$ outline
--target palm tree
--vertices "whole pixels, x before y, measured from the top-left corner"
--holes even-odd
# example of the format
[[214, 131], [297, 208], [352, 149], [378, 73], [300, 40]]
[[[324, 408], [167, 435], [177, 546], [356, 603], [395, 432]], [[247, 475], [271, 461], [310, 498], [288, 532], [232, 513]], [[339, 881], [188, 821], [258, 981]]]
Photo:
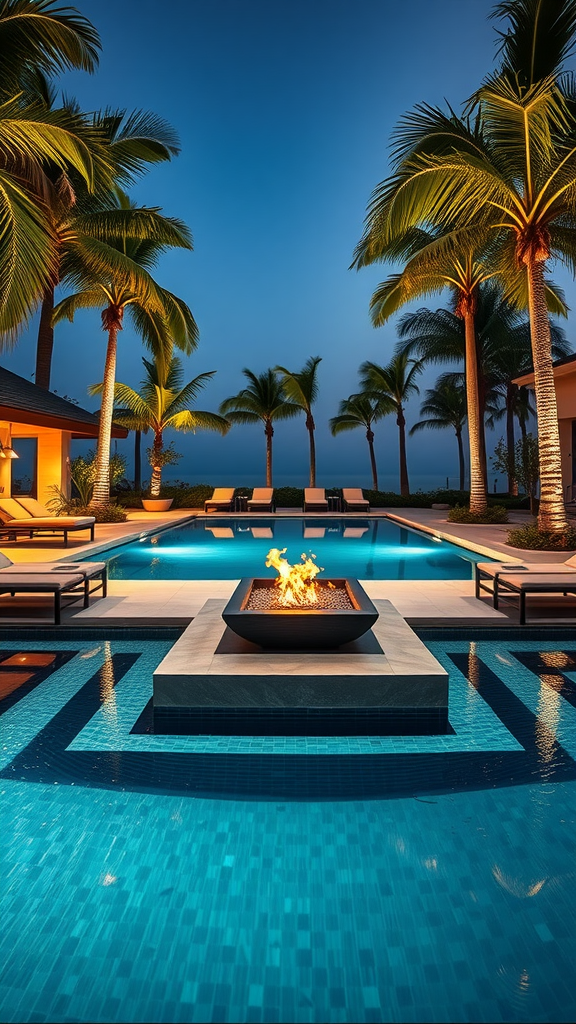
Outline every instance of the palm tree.
[[[121, 110], [107, 110], [93, 115], [90, 120], [92, 128], [104, 148], [111, 175], [107, 180], [98, 182], [96, 193], [90, 194], [84, 182], [72, 170], [69, 174], [53, 165], [47, 168], [46, 175], [50, 185], [46, 190], [46, 209], [56, 246], [57, 260], [54, 271], [43, 290], [37, 343], [35, 384], [49, 390], [54, 339], [53, 317], [56, 285], [65, 283], [67, 271], [74, 271], [78, 258], [78, 252], [90, 245], [102, 219], [108, 218], [110, 206], [114, 205], [115, 190], [133, 183], [148, 164], [170, 159], [179, 152], [178, 140], [172, 128], [153, 114], [138, 111], [128, 114]], [[53, 102], [53, 95], [48, 91], [48, 106]]]
[[490, 231], [494, 237], [493, 271], [503, 282], [507, 299], [529, 310], [541, 468], [540, 529], [564, 531], [566, 523], [562, 486], [558, 421], [552, 364], [551, 337], [545, 276], [546, 263], [553, 257], [574, 265], [576, 261], [576, 147], [573, 141], [576, 124], [572, 105], [565, 100], [553, 77], [523, 88], [505, 76], [485, 84], [475, 98], [484, 136], [478, 137], [474, 153], [453, 141], [452, 152], [435, 155], [421, 151], [407, 158], [395, 180], [384, 188], [382, 199], [387, 212], [385, 234], [391, 238], [403, 236], [418, 224], [434, 223], [447, 232], [458, 233], [458, 229]]
[[96, 170], [105, 170], [105, 163], [94, 150], [95, 139], [83, 116], [66, 109], [49, 110], [43, 102], [33, 102], [30, 96], [34, 83], [67, 68], [95, 69], [100, 44], [98, 34], [90, 22], [71, 8], [57, 8], [53, 0], [0, 0], [0, 136], [0, 329], [5, 345], [13, 341], [20, 326], [32, 313], [57, 262], [57, 249], [45, 203], [47, 181], [45, 172], [48, 165], [61, 171], [75, 170], [90, 190], [94, 184]]
[[272, 487], [272, 440], [274, 433], [273, 421], [291, 418], [301, 412], [301, 407], [295, 403], [288, 400], [282, 384], [274, 370], [270, 369], [257, 375], [245, 367], [242, 372], [249, 382], [248, 386], [221, 403], [219, 411], [231, 423], [247, 424], [263, 422], [266, 441], [266, 486]]
[[330, 429], [333, 436], [349, 430], [355, 429], [361, 426], [366, 429], [366, 438], [368, 442], [372, 475], [373, 489], [378, 491], [378, 481], [377, 468], [374, 451], [374, 434], [372, 425], [388, 413], [393, 411], [394, 407], [392, 403], [380, 398], [372, 398], [365, 394], [355, 394], [340, 402], [338, 415], [330, 420]]
[[422, 362], [408, 358], [406, 354], [396, 353], [390, 363], [384, 367], [369, 361], [364, 362], [360, 368], [362, 391], [372, 398], [393, 406], [396, 413], [397, 424], [399, 429], [400, 493], [404, 496], [410, 495], [406, 455], [405, 421], [404, 410], [405, 404], [411, 394], [420, 392], [414, 380], [423, 367]]
[[316, 487], [316, 458], [314, 432], [315, 426], [312, 410], [312, 406], [318, 395], [317, 368], [322, 357], [309, 357], [300, 373], [292, 373], [282, 366], [274, 368], [280, 377], [283, 388], [288, 399], [299, 406], [306, 413], [306, 425], [309, 435], [310, 466], [309, 487]]
[[[486, 416], [496, 414], [497, 393], [516, 386], [511, 384], [511, 379], [529, 368], [531, 361], [530, 332], [529, 323], [517, 309], [504, 299], [500, 287], [489, 281], [478, 286], [475, 298], [474, 328], [476, 337], [476, 363], [477, 367], [480, 459], [484, 486], [487, 478], [485, 430]], [[453, 311], [458, 299], [455, 293], [453, 307], [434, 310], [424, 308], [405, 314], [398, 323], [398, 332], [400, 337], [399, 350], [433, 363], [462, 362], [466, 365], [466, 342], [464, 321]], [[552, 327], [554, 357], [558, 358], [567, 353], [567, 344], [564, 333], [555, 323]], [[550, 302], [556, 295], [559, 303], [563, 300], [560, 292], [550, 289]]]
[[465, 483], [465, 465], [462, 432], [466, 419], [466, 393], [465, 388], [462, 384], [458, 385], [447, 375], [438, 379], [435, 387], [426, 391], [426, 397], [420, 408], [421, 415], [427, 417], [417, 422], [410, 430], [410, 435], [424, 429], [444, 429], [452, 427], [455, 431], [458, 448], [459, 472], [459, 489], [464, 491]]
[[[114, 388], [115, 402], [121, 405], [114, 410], [114, 421], [130, 430], [143, 431], [152, 430], [154, 437], [150, 458], [153, 471], [150, 490], [152, 498], [160, 495], [162, 466], [166, 463], [163, 435], [165, 430], [170, 428], [180, 431], [213, 430], [223, 435], [229, 430], [229, 421], [215, 413], [189, 408], [199, 392], [213, 376], [216, 371], [202, 373], [184, 385], [181, 360], [174, 356], [168, 360], [163, 359], [152, 361], [142, 358], [146, 373], [138, 392], [124, 384], [117, 382]], [[91, 394], [102, 394], [103, 383], [88, 388]]]
[[172, 354], [172, 344], [188, 353], [197, 345], [198, 330], [190, 309], [183, 301], [156, 283], [149, 272], [167, 247], [192, 248], [191, 236], [186, 226], [179, 220], [162, 216], [157, 210], [131, 207], [127, 199], [120, 198], [118, 208], [100, 217], [98, 232], [94, 230], [84, 247], [70, 255], [70, 265], [74, 257], [74, 270], [69, 267], [66, 272], [81, 285], [81, 289], [60, 302], [54, 312], [54, 323], [66, 318], [72, 320], [79, 309], [105, 306], [101, 313], [103, 329], [108, 335], [96, 462], [96, 477], [92, 499], [94, 507], [109, 502], [109, 466], [118, 334], [122, 329], [125, 309], [130, 313], [136, 330], [155, 355], [168, 361]]

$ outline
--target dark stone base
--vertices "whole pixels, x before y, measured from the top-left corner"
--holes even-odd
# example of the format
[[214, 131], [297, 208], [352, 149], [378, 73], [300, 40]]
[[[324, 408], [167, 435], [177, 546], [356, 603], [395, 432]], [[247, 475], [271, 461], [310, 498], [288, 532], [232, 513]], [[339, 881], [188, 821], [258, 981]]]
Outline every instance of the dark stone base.
[[395, 708], [263, 708], [155, 707], [153, 714], [153, 734], [161, 735], [341, 736], [371, 736], [428, 735], [448, 734], [453, 732], [448, 720], [447, 709], [442, 707]]

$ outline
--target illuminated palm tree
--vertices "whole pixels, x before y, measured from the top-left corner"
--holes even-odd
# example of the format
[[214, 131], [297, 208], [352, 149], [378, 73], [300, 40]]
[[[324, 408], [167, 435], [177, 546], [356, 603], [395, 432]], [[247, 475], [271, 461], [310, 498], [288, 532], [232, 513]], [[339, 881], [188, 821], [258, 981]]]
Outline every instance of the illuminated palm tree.
[[66, 281], [67, 273], [73, 274], [84, 249], [89, 248], [102, 234], [102, 222], [107, 225], [118, 187], [125, 187], [133, 183], [149, 164], [169, 159], [179, 152], [177, 137], [171, 126], [152, 114], [139, 111], [128, 114], [124, 111], [106, 110], [92, 115], [90, 123], [105, 157], [109, 173], [104, 181], [98, 180], [94, 193], [89, 193], [85, 184], [73, 170], [67, 173], [51, 165], [45, 172], [50, 185], [46, 190], [46, 209], [57, 250], [57, 261], [53, 273], [43, 289], [37, 344], [35, 384], [48, 390], [50, 381], [54, 335], [53, 315], [55, 303], [55, 288]]
[[84, 117], [68, 109], [50, 110], [45, 104], [31, 99], [35, 84], [63, 70], [75, 68], [91, 71], [96, 67], [100, 42], [97, 32], [89, 21], [72, 8], [57, 7], [54, 0], [0, 0], [0, 220], [0, 334], [5, 344], [11, 345], [19, 328], [33, 312], [57, 263], [57, 247], [45, 205], [47, 190], [46, 168], [50, 166], [62, 173], [73, 168], [89, 189], [93, 188], [98, 170], [103, 171], [106, 165], [94, 151], [95, 138]]
[[332, 435], [336, 436], [342, 432], [362, 427], [366, 429], [366, 438], [368, 442], [372, 475], [373, 489], [378, 491], [378, 481], [377, 468], [374, 451], [374, 433], [372, 427], [375, 422], [394, 410], [393, 402], [379, 398], [372, 398], [365, 394], [355, 394], [340, 402], [338, 415], [330, 420], [330, 428]]
[[282, 384], [274, 370], [270, 369], [258, 375], [246, 368], [242, 371], [248, 381], [248, 386], [221, 403], [219, 412], [232, 424], [250, 424], [263, 422], [266, 441], [266, 486], [272, 487], [272, 441], [274, 433], [273, 423], [277, 420], [291, 418], [299, 414], [301, 407], [297, 404], [288, 400]]
[[281, 365], [275, 368], [280, 377], [287, 399], [296, 404], [306, 413], [306, 428], [309, 434], [310, 467], [309, 486], [316, 487], [316, 457], [314, 433], [315, 429], [315, 424], [312, 412], [312, 405], [316, 401], [318, 393], [317, 370], [321, 357], [310, 357], [300, 372], [294, 374]]
[[78, 309], [104, 307], [101, 314], [103, 329], [108, 335], [96, 462], [96, 477], [91, 504], [97, 506], [109, 502], [109, 467], [118, 335], [122, 329], [125, 310], [131, 315], [134, 326], [156, 358], [171, 359], [173, 343], [187, 354], [197, 345], [198, 330], [190, 309], [182, 300], [157, 284], [149, 272], [165, 249], [172, 247], [192, 249], [191, 236], [186, 226], [179, 220], [162, 216], [157, 210], [133, 208], [125, 198], [119, 200], [118, 208], [107, 212], [107, 219], [101, 216], [99, 237], [90, 237], [90, 243], [75, 251], [75, 270], [69, 275], [83, 285], [80, 290], [64, 299], [57, 306], [54, 313], [54, 323], [66, 318], [72, 321]]

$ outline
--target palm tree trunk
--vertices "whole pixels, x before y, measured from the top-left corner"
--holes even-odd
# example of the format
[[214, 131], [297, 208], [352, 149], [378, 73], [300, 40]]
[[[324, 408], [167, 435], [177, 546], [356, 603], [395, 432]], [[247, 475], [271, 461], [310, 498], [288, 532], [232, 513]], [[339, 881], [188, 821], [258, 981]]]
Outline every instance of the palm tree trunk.
[[266, 487], [272, 487], [272, 441], [274, 430], [271, 421], [267, 420], [265, 423], [266, 449]]
[[400, 468], [400, 494], [403, 496], [409, 496], [410, 492], [409, 487], [406, 452], [405, 423], [405, 419], [401, 405], [398, 406], [397, 421], [399, 429], [399, 446]]
[[316, 463], [315, 440], [314, 434], [315, 424], [311, 414], [307, 413], [306, 424], [309, 434], [310, 462], [310, 480], [309, 487], [316, 487]]
[[134, 463], [134, 488], [137, 492], [141, 491], [142, 484], [141, 475], [141, 431], [136, 429], [135, 434]]
[[568, 527], [563, 497], [562, 473], [557, 405], [552, 362], [550, 328], [544, 286], [544, 264], [530, 256], [527, 262], [527, 271], [532, 351], [535, 381], [535, 392], [538, 428], [540, 475], [540, 498], [538, 524], [540, 530], [562, 531]]
[[465, 464], [464, 453], [461, 430], [456, 430], [456, 434], [458, 446], [459, 470], [459, 487], [460, 491], [463, 491], [465, 486]]
[[508, 494], [517, 496], [518, 492], [518, 485], [515, 476], [515, 443], [514, 420], [514, 402], [517, 385], [509, 383], [507, 387], [506, 396], [506, 439], [508, 458], [507, 457], [508, 469]]
[[54, 338], [54, 330], [52, 322], [54, 307], [54, 294], [55, 290], [53, 285], [48, 285], [43, 294], [37, 342], [36, 361], [35, 382], [38, 387], [49, 390], [50, 386], [51, 366]]
[[479, 431], [480, 461], [483, 487], [487, 496], [488, 490], [488, 476], [487, 457], [486, 434], [486, 408], [487, 392], [486, 380], [481, 361], [479, 346], [475, 343], [476, 351], [476, 359], [478, 387], [479, 423]]
[[111, 435], [114, 398], [117, 346], [117, 334], [122, 325], [116, 320], [111, 320], [108, 329], [108, 342], [103, 380], [103, 385], [96, 459], [96, 471], [92, 497], [90, 503], [91, 507], [107, 504], [110, 498], [109, 470]]
[[155, 433], [152, 451], [152, 473], [150, 489], [151, 497], [160, 497], [161, 478], [162, 468], [160, 460], [163, 446], [163, 436], [161, 430]]
[[472, 310], [464, 312], [465, 338], [465, 371], [468, 423], [470, 455], [470, 511], [478, 516], [485, 513], [487, 509], [487, 497], [485, 480], [482, 469], [482, 436], [481, 410], [479, 398], [478, 373], [474, 316]]
[[378, 485], [377, 468], [374, 451], [374, 434], [370, 427], [366, 430], [366, 436], [369, 447], [373, 484], [373, 489], [378, 492]]

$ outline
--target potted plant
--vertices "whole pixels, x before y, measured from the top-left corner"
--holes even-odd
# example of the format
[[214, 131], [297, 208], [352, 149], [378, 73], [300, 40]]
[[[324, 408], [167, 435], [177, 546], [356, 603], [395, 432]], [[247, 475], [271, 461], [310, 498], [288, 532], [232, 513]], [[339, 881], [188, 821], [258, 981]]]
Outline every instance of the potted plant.
[[166, 466], [176, 464], [182, 455], [175, 451], [173, 443], [163, 448], [161, 435], [156, 434], [153, 446], [147, 449], [147, 455], [152, 471], [150, 486], [150, 496], [142, 499], [143, 508], [148, 511], [163, 512], [169, 510], [173, 502], [173, 498], [161, 497], [161, 477], [162, 469]]

